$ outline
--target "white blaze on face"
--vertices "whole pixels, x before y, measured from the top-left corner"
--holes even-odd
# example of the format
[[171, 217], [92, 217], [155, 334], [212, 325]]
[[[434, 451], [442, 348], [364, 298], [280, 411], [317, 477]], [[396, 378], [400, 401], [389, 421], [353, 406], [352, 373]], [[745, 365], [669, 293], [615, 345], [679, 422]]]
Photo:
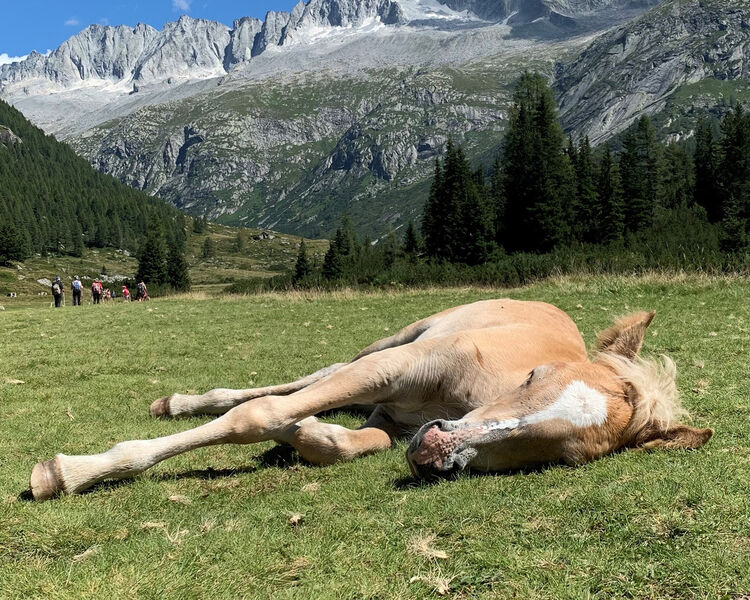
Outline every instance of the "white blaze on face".
[[572, 381], [555, 402], [543, 410], [525, 417], [513, 418], [490, 424], [487, 428], [491, 431], [504, 429], [511, 430], [523, 426], [555, 419], [565, 420], [577, 427], [599, 426], [605, 423], [607, 419], [607, 399], [602, 393], [588, 386], [583, 381]]

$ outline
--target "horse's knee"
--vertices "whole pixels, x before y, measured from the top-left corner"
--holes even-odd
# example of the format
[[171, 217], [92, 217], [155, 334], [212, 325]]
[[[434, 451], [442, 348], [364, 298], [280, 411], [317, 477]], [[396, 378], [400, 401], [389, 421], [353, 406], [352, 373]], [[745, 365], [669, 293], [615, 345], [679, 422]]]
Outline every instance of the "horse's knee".
[[274, 438], [281, 426], [273, 414], [272, 409], [267, 402], [259, 401], [252, 401], [233, 408], [221, 418], [226, 420], [228, 425], [228, 441], [232, 443], [243, 444], [269, 440]]

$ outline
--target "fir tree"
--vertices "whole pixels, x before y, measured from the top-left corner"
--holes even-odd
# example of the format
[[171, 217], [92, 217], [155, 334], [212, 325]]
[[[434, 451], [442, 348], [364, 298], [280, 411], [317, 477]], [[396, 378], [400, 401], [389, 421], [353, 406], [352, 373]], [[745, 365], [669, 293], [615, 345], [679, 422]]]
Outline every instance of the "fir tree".
[[404, 237], [402, 247], [403, 254], [410, 258], [415, 258], [418, 256], [420, 248], [420, 242], [419, 235], [413, 221], [411, 219], [408, 223]]
[[721, 220], [723, 212], [721, 202], [722, 196], [719, 188], [718, 179], [719, 150], [714, 137], [714, 133], [710, 123], [705, 119], [701, 119], [696, 134], [695, 169], [695, 179], [694, 198], [696, 203], [704, 207], [709, 221], [715, 223]]
[[605, 144], [604, 151], [599, 162], [597, 186], [597, 207], [595, 212], [597, 239], [597, 243], [609, 244], [621, 241], [623, 237], [625, 225], [624, 205], [622, 197], [622, 192], [618, 168], [613, 159], [609, 144]]
[[299, 249], [295, 266], [295, 269], [293, 277], [293, 282], [295, 285], [307, 279], [312, 273], [312, 267], [308, 259], [305, 241], [302, 239], [300, 243]]
[[581, 137], [576, 152], [576, 159], [573, 164], [576, 173], [577, 187], [577, 200], [575, 204], [576, 210], [574, 215], [576, 239], [586, 242], [595, 243], [598, 237], [597, 224], [598, 226], [597, 211], [598, 202], [597, 181], [588, 137]]
[[193, 219], [193, 232], [197, 234], [201, 234], [206, 232], [207, 228], [207, 219], [204, 215]]
[[525, 73], [520, 80], [515, 93], [502, 161], [505, 212], [498, 238], [508, 251], [546, 251], [570, 239], [570, 208], [575, 202], [575, 177], [570, 159], [564, 151], [564, 136], [558, 123], [553, 95], [546, 81], [541, 75]]
[[661, 195], [660, 204], [665, 208], [671, 209], [690, 205], [694, 202], [695, 188], [695, 175], [693, 162], [684, 147], [671, 142], [663, 151], [663, 175], [660, 190]]
[[0, 265], [8, 265], [13, 261], [23, 261], [27, 256], [27, 250], [24, 238], [14, 224], [8, 221], [4, 223], [0, 223]]
[[245, 240], [242, 229], [237, 232], [234, 243], [234, 251], [239, 253], [243, 251], [245, 246]]
[[185, 254], [185, 243], [178, 234], [170, 236], [170, 241], [168, 249], [167, 277], [169, 285], [174, 289], [178, 291], [189, 291], [191, 287], [191, 282], [189, 274], [189, 269]]
[[650, 226], [653, 222], [655, 208], [659, 197], [660, 171], [660, 155], [654, 129], [649, 118], [644, 115], [636, 124], [627, 131], [623, 139], [623, 149], [620, 160], [620, 167], [625, 205], [625, 224], [628, 231], [637, 232]]
[[202, 258], [207, 259], [211, 258], [215, 256], [215, 245], [213, 239], [209, 236], [207, 236], [202, 246]]
[[160, 285], [168, 282], [167, 259], [167, 250], [162, 227], [159, 220], [153, 219], [149, 225], [145, 239], [139, 254], [139, 260], [138, 271], [136, 277], [137, 281], [143, 281], [149, 284]]

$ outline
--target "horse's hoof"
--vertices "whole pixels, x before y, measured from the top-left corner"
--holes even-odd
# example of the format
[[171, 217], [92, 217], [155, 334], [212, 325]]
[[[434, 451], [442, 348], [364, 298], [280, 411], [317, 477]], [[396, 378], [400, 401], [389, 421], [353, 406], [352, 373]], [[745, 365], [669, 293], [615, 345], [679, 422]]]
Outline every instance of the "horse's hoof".
[[56, 458], [46, 461], [37, 463], [32, 471], [30, 479], [30, 487], [33, 498], [37, 501], [43, 501], [51, 499], [65, 491]]
[[151, 416], [155, 418], [162, 418], [171, 416], [170, 411], [170, 397], [163, 397], [153, 402], [150, 406], [149, 411]]

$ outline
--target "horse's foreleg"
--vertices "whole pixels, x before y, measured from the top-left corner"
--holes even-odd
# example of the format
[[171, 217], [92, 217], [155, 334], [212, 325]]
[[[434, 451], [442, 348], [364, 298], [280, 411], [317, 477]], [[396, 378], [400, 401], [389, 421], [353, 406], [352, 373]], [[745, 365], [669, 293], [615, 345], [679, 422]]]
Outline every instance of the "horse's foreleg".
[[300, 390], [332, 374], [348, 363], [337, 363], [291, 383], [243, 390], [227, 389], [215, 389], [200, 395], [192, 395], [176, 394], [158, 399], [151, 404], [149, 411], [152, 417], [165, 417], [189, 416], [201, 414], [221, 415], [238, 405], [253, 399], [271, 395], [284, 396]]
[[416, 353], [397, 348], [346, 365], [330, 376], [287, 396], [265, 396], [237, 406], [213, 421], [191, 430], [158, 439], [122, 442], [103, 454], [88, 456], [74, 456], [58, 455], [52, 460], [37, 464], [32, 472], [30, 484], [35, 499], [41, 500], [50, 498], [60, 492], [76, 494], [105, 479], [119, 479], [131, 477], [168, 458], [199, 447], [225, 443], [246, 444], [282, 438], [286, 430], [306, 418], [323, 411], [353, 404], [378, 404], [386, 401], [398, 391], [401, 377], [417, 357]]

